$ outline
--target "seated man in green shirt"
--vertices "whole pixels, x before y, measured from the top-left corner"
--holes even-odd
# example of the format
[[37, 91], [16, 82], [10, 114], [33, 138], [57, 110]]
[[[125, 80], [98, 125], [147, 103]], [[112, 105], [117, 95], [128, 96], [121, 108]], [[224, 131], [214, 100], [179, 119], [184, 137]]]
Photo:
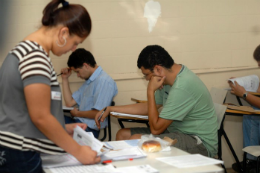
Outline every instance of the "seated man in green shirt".
[[[208, 156], [213, 157], [217, 154], [217, 145], [218, 141], [217, 136], [217, 117], [215, 113], [213, 102], [207, 88], [201, 80], [191, 71], [185, 66], [180, 64], [176, 64], [172, 58], [165, 49], [157, 45], [152, 45], [144, 48], [141, 52], [138, 59], [137, 65], [141, 70], [144, 75], [145, 79], [149, 81], [147, 89], [147, 103], [141, 103], [123, 106], [111, 106], [107, 107], [100, 120], [98, 119], [103, 110], [100, 111], [95, 118], [98, 127], [99, 125], [99, 121], [105, 120], [105, 117], [111, 112], [119, 112], [133, 114], [148, 115], [150, 129], [146, 128], [127, 128], [121, 129], [117, 132], [116, 139], [119, 140], [135, 139], [140, 138], [142, 134], [152, 134], [158, 137], [162, 138], [166, 136], [179, 141], [174, 146], [190, 153], [197, 153]], [[158, 108], [164, 106], [160, 113], [158, 112]]]

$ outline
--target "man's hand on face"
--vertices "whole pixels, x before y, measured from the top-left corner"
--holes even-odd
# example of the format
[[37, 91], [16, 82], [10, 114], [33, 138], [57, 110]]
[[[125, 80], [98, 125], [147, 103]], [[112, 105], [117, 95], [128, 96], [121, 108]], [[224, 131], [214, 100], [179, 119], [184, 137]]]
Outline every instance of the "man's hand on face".
[[154, 92], [158, 89], [162, 89], [163, 87], [163, 83], [165, 79], [165, 76], [161, 77], [162, 76], [157, 76], [153, 75], [149, 81], [148, 86], [148, 91], [150, 91]]

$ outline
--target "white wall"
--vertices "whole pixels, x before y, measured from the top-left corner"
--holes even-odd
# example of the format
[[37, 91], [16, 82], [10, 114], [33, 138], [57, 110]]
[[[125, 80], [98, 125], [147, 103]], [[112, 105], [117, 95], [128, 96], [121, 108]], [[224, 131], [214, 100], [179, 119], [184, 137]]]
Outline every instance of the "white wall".
[[[253, 51], [260, 42], [260, 1], [256, 0], [153, 0], [160, 3], [161, 7], [161, 14], [152, 32], [148, 32], [148, 25], [147, 20], [144, 16], [144, 8], [148, 0], [70, 0], [69, 3], [79, 3], [85, 6], [92, 17], [93, 27], [92, 33], [80, 47], [84, 47], [92, 52], [96, 59], [98, 64], [116, 80], [119, 89], [119, 93], [115, 98], [116, 105], [120, 105], [133, 103], [130, 98], [146, 99], [146, 86], [147, 82], [140, 78], [142, 77], [136, 65], [137, 58], [140, 52], [146, 45], [153, 44], [158, 44], [166, 48], [177, 63], [184, 64], [197, 74], [210, 90], [211, 87], [227, 87], [227, 79], [232, 76], [242, 76], [252, 74], [260, 75], [252, 56]], [[46, 0], [1, 0], [0, 3], [0, 63], [1, 65], [7, 53], [20, 41], [27, 35], [36, 30], [40, 25], [43, 7], [50, 1]], [[240, 159], [242, 159], [242, 121], [241, 117], [227, 117], [225, 123], [225, 129]], [[69, 54], [60, 57], [52, 56], [53, 63], [57, 72], [66, 65], [67, 58]], [[230, 167], [234, 160], [230, 155], [230, 151], [226, 147], [225, 141], [223, 147], [225, 166]], [[71, 87], [74, 92], [83, 82], [74, 75], [71, 80]], [[112, 118], [113, 132], [113, 140], [119, 127], [116, 120]]]

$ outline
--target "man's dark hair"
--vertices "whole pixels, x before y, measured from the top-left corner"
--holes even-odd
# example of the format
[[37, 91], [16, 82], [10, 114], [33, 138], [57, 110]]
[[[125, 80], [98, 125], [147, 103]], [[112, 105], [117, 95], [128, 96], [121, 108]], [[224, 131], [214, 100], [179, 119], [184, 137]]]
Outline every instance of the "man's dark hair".
[[253, 55], [253, 56], [256, 61], [260, 61], [260, 45], [258, 46], [257, 47], [254, 52]]
[[142, 67], [146, 68], [144, 69], [150, 69], [152, 72], [155, 65], [159, 65], [168, 69], [170, 69], [174, 63], [174, 61], [167, 51], [162, 47], [158, 45], [149, 45], [143, 49], [139, 55], [137, 62], [137, 65], [139, 69]]
[[70, 55], [67, 63], [68, 67], [80, 68], [83, 66], [83, 63], [87, 63], [88, 64], [92, 67], [95, 67], [96, 63], [96, 62], [93, 55], [88, 51], [82, 48], [80, 48], [76, 50]]

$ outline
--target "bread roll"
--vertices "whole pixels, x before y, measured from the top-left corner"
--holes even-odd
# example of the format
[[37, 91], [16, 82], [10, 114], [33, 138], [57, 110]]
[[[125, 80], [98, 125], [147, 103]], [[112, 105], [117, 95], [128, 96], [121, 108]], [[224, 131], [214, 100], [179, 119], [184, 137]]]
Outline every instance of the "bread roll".
[[142, 145], [142, 149], [146, 152], [157, 152], [161, 150], [161, 146], [160, 142], [153, 140], [147, 140], [149, 141], [145, 141]]

